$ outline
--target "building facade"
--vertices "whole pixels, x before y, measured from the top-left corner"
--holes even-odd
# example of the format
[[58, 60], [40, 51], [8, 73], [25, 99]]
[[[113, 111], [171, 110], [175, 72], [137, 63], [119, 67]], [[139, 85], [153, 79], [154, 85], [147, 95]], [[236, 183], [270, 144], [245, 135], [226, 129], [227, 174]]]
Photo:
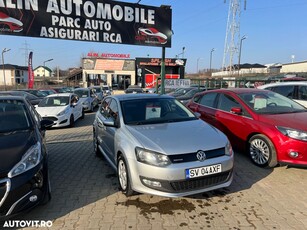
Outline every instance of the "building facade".
[[37, 67], [33, 70], [35, 78], [36, 77], [51, 77], [52, 75], [52, 70], [49, 68], [45, 66], [39, 66]]
[[28, 83], [28, 67], [9, 64], [4, 64], [6, 65], [0, 65], [0, 85], [3, 86], [14, 86], [20, 84], [24, 84]]

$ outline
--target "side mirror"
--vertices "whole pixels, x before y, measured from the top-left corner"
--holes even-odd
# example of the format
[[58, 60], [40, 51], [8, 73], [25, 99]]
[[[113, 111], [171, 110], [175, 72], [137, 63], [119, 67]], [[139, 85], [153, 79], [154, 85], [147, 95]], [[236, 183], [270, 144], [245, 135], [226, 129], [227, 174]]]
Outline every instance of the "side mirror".
[[202, 117], [200, 116], [202, 115], [198, 112], [194, 112], [195, 116], [198, 118]]
[[239, 107], [232, 107], [230, 111], [231, 113], [239, 115], [242, 115], [242, 109]]
[[103, 122], [104, 126], [111, 127], [116, 127], [117, 129], [117, 126], [114, 120], [112, 119], [108, 119], [104, 121]]

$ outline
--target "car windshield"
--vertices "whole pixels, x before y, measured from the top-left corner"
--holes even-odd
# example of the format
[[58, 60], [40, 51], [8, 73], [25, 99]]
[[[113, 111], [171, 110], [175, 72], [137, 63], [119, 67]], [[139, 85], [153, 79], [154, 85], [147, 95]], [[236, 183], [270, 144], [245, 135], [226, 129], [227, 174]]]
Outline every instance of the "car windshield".
[[140, 88], [130, 88], [126, 89], [125, 93], [143, 93], [143, 90]]
[[276, 93], [269, 91], [255, 91], [253, 92], [247, 93], [243, 93], [239, 95], [245, 103], [257, 113], [260, 114], [277, 114], [288, 113], [307, 112], [307, 109], [299, 104], [288, 98]]
[[94, 88], [94, 89], [96, 93], [100, 93], [102, 91], [100, 87], [96, 87], [98, 88]]
[[31, 121], [29, 117], [28, 111], [26, 108], [26, 106], [23, 101], [15, 100], [0, 99], [0, 133], [9, 132], [20, 130], [25, 130], [30, 128], [31, 126]]
[[141, 98], [143, 99], [128, 100], [122, 101], [121, 104], [122, 111], [125, 124], [130, 125], [136, 125], [151, 124], [162, 123], [177, 122], [193, 120], [197, 119], [195, 115], [188, 109], [174, 98]]
[[69, 96], [58, 96], [54, 97], [45, 97], [38, 105], [38, 107], [52, 107], [65, 106], [69, 105]]
[[85, 98], [89, 97], [89, 90], [76, 90], [73, 92], [79, 96], [79, 98]]
[[44, 92], [37, 90], [30, 90], [32, 91], [27, 91], [30, 93], [38, 97], [41, 97], [42, 98], [47, 96], [48, 94]]

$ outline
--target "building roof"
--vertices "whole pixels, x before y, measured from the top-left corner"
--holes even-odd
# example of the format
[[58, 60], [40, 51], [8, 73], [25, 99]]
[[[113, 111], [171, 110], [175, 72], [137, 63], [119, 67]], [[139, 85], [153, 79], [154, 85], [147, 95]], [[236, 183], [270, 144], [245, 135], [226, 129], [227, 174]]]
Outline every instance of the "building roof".
[[27, 71], [28, 69], [28, 67], [26, 66], [21, 66], [10, 64], [3, 64], [5, 65], [0, 65], [0, 69], [5, 69], [10, 70], [14, 69], [12, 70], [22, 70]]
[[45, 66], [41, 66], [41, 65], [37, 67], [34, 69], [34, 71], [38, 69], [39, 68], [44, 68], [46, 71], [51, 72], [53, 71], [49, 68]]

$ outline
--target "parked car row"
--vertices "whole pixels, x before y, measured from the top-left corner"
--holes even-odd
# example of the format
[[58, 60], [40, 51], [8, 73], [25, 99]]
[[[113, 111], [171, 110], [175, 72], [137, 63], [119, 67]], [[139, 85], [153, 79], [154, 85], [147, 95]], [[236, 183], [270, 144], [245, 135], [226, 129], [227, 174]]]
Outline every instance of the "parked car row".
[[[234, 155], [233, 148], [243, 153], [248, 153], [253, 163], [261, 167], [274, 167], [279, 164], [307, 166], [307, 108], [280, 94], [269, 90], [234, 88], [210, 90], [192, 88], [196, 93], [186, 105], [180, 103], [177, 97], [169, 95], [141, 94], [104, 95], [93, 123], [93, 144], [95, 153], [106, 160], [116, 172], [120, 190], [129, 197], [137, 192], [169, 197], [187, 196], [226, 187], [233, 183]], [[74, 89], [72, 93], [57, 93], [46, 96], [34, 107], [26, 93], [17, 95], [20, 91], [0, 92], [0, 157], [6, 161], [0, 161], [0, 219], [7, 218], [49, 201], [51, 197], [48, 168], [48, 154], [45, 144], [45, 130], [52, 127], [73, 126], [76, 120], [84, 117], [84, 111], [91, 111], [99, 104], [96, 87]]]

